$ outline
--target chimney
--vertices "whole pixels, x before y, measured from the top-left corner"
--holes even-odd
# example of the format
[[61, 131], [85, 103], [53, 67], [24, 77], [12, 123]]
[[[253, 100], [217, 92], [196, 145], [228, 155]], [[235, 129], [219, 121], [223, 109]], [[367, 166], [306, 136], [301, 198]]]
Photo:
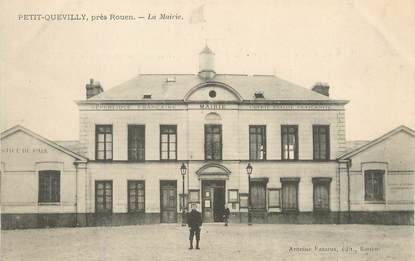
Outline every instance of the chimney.
[[329, 97], [329, 90], [330, 86], [326, 83], [321, 83], [320, 82], [316, 83], [312, 88], [312, 92], [313, 91], [326, 96]]
[[89, 84], [86, 84], [86, 98], [88, 99], [103, 92], [103, 89], [100, 83], [96, 81], [93, 80], [95, 79], [90, 79], [90, 80]]
[[215, 74], [216, 74], [214, 68], [214, 61], [215, 55], [210, 48], [206, 45], [204, 49], [199, 53], [199, 71], [198, 76], [206, 80], [210, 80], [214, 78]]

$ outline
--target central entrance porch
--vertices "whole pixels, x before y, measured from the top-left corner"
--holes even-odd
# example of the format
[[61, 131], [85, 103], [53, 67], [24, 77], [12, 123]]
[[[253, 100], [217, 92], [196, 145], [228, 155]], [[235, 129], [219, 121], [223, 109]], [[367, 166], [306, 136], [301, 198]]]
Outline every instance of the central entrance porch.
[[203, 222], [223, 222], [224, 220], [223, 216], [225, 207], [225, 180], [202, 180], [202, 206]]

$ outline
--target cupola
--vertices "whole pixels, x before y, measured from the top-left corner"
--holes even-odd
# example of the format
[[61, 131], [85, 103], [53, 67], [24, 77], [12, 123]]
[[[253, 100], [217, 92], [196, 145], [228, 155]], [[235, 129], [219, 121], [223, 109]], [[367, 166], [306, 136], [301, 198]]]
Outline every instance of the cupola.
[[199, 53], [199, 71], [198, 76], [206, 80], [210, 80], [214, 78], [215, 74], [214, 63], [215, 53], [206, 45], [204, 49]]

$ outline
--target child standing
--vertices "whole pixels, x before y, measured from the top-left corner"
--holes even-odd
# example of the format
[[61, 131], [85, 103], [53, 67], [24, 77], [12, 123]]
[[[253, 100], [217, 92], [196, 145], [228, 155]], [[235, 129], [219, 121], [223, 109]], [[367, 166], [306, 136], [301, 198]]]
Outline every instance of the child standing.
[[227, 205], [225, 205], [224, 216], [225, 226], [228, 226], [228, 222], [230, 214], [230, 211]]

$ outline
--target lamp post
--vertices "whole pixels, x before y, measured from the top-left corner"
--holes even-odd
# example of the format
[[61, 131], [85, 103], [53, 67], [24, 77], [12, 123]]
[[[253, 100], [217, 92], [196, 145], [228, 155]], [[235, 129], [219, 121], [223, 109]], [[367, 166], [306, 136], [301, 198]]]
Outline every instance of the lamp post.
[[246, 166], [246, 170], [248, 177], [248, 186], [249, 190], [248, 195], [248, 225], [252, 225], [251, 208], [251, 186], [250, 177], [252, 173], [253, 168], [251, 164], [252, 163], [248, 163], [247, 168]]
[[185, 188], [185, 183], [184, 179], [187, 171], [187, 168], [185, 164], [183, 162], [180, 168], [180, 170], [182, 177], [182, 226], [186, 226], [185, 221], [185, 196], [184, 192]]

